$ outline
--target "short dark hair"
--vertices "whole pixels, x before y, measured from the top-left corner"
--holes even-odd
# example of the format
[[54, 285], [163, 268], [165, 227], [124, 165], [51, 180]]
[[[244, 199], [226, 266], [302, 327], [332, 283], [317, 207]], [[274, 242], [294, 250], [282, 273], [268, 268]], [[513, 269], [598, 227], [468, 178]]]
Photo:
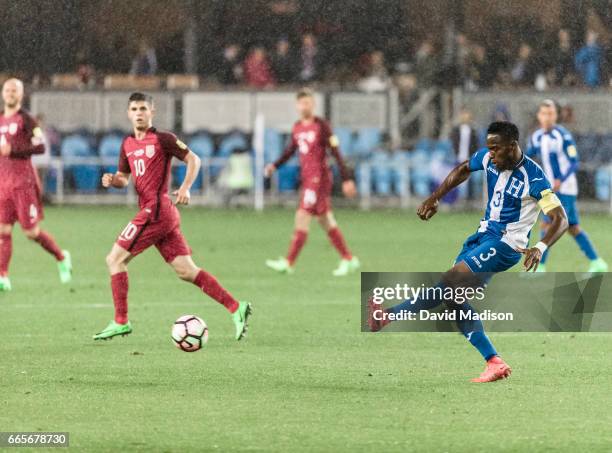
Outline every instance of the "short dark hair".
[[308, 88], [301, 88], [297, 93], [296, 97], [298, 100], [305, 97], [311, 97], [311, 99], [314, 95], [312, 90]]
[[148, 103], [153, 106], [153, 99], [151, 95], [145, 94], [141, 92], [134, 92], [130, 95], [128, 103], [135, 102], [143, 101]]
[[502, 121], [497, 121], [490, 124], [487, 130], [487, 135], [491, 134], [495, 135], [499, 135], [504, 141], [508, 142], [517, 141], [518, 143], [519, 137], [519, 131], [516, 125], [510, 122]]

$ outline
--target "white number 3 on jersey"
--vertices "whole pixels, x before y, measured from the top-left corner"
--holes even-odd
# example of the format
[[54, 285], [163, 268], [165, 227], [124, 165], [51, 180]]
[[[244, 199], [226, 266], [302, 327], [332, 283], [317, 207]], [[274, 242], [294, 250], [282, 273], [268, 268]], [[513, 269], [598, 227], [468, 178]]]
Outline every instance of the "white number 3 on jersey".
[[492, 257], [496, 255], [496, 249], [493, 247], [491, 247], [489, 251], [486, 255], [483, 253], [481, 253], [479, 257], [481, 261], [487, 261]]

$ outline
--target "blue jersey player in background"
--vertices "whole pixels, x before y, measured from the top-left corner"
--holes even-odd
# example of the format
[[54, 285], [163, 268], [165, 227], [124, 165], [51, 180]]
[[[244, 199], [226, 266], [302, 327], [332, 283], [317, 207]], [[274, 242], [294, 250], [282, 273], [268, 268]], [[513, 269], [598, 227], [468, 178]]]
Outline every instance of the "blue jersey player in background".
[[[450, 191], [468, 179], [472, 172], [484, 170], [487, 184], [488, 205], [477, 231], [466, 240], [452, 268], [444, 274], [439, 286], [446, 287], [469, 281], [479, 280], [482, 285], [493, 273], [504, 272], [517, 264], [523, 255], [525, 270], [536, 270], [544, 252], [559, 239], [568, 227], [566, 214], [541, 167], [523, 153], [519, 146], [519, 132], [514, 124], [507, 122], [493, 122], [487, 130], [487, 147], [478, 151], [468, 160], [457, 166], [446, 178], [437, 190], [419, 207], [417, 214], [423, 220], [429, 220], [437, 211], [439, 201]], [[492, 382], [509, 376], [512, 370], [500, 357], [485, 332], [481, 320], [462, 320], [457, 316], [459, 329], [468, 340], [481, 354], [486, 362], [485, 371], [472, 382]], [[439, 300], [425, 300], [416, 298], [384, 310], [370, 299], [368, 314], [368, 323], [372, 331], [378, 331], [391, 321], [385, 314], [396, 314], [408, 311], [417, 313], [421, 310], [429, 310], [445, 302], [452, 309], [465, 312], [475, 311], [468, 303], [457, 304]], [[540, 209], [549, 217], [548, 229], [543, 238], [533, 247], [529, 248], [529, 234], [537, 219]]]
[[[588, 272], [595, 273], [608, 271], [608, 265], [597, 253], [586, 232], [581, 229], [576, 203], [578, 192], [576, 173], [579, 163], [575, 142], [570, 132], [562, 126], [557, 124], [557, 106], [553, 100], [543, 100], [539, 106], [537, 116], [540, 128], [531, 135], [527, 151], [527, 156], [538, 156], [545, 172], [552, 184], [553, 191], [557, 194], [567, 214], [569, 223], [569, 231], [584, 254], [590, 261]], [[538, 272], [545, 272], [548, 252], [544, 252]], [[540, 234], [545, 235], [550, 220], [544, 215]]]

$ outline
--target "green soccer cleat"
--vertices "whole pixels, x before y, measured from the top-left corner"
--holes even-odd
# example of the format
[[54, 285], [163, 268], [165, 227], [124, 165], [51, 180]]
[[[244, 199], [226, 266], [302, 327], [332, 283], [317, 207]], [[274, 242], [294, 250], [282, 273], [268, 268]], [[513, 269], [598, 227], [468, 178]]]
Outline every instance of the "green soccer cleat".
[[292, 274], [294, 273], [294, 269], [292, 265], [290, 265], [286, 258], [281, 257], [276, 260], [266, 260], [266, 266], [280, 273]]
[[69, 283], [72, 279], [72, 265], [70, 252], [64, 249], [62, 252], [64, 256], [63, 260], [58, 262], [58, 268], [60, 280], [63, 284]]
[[132, 329], [131, 324], [129, 321], [125, 324], [118, 324], [113, 319], [104, 330], [97, 334], [93, 336], [93, 340], [107, 340], [119, 335], [125, 336], [132, 333]]
[[338, 267], [333, 272], [333, 276], [345, 276], [356, 271], [360, 268], [360, 262], [357, 257], [353, 256], [351, 260], [343, 259], [341, 260]]
[[239, 306], [237, 310], [232, 314], [232, 318], [236, 328], [236, 333], [235, 337], [237, 341], [241, 340], [245, 335], [247, 331], [248, 327], [248, 319], [252, 312], [251, 304], [246, 302], [239, 302]]
[[608, 272], [608, 265], [602, 258], [598, 258], [596, 259], [591, 261], [588, 270], [589, 273], [601, 273]]
[[8, 276], [1, 276], [0, 279], [0, 292], [7, 292], [12, 290], [12, 288], [10, 280]]

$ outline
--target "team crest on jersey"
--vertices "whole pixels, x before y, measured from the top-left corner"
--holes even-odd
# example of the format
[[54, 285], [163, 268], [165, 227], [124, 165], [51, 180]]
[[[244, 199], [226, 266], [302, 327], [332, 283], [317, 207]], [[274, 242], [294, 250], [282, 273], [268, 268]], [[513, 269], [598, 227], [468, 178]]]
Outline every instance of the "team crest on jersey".
[[152, 158], [155, 154], [155, 146], [153, 145], [146, 145], [145, 152], [147, 158]]
[[139, 157], [143, 155], [144, 154], [144, 150], [143, 149], [139, 149], [135, 151], [134, 154], [135, 157]]
[[18, 124], [16, 123], [10, 123], [8, 129], [9, 134], [11, 135], [15, 135], [18, 129]]

